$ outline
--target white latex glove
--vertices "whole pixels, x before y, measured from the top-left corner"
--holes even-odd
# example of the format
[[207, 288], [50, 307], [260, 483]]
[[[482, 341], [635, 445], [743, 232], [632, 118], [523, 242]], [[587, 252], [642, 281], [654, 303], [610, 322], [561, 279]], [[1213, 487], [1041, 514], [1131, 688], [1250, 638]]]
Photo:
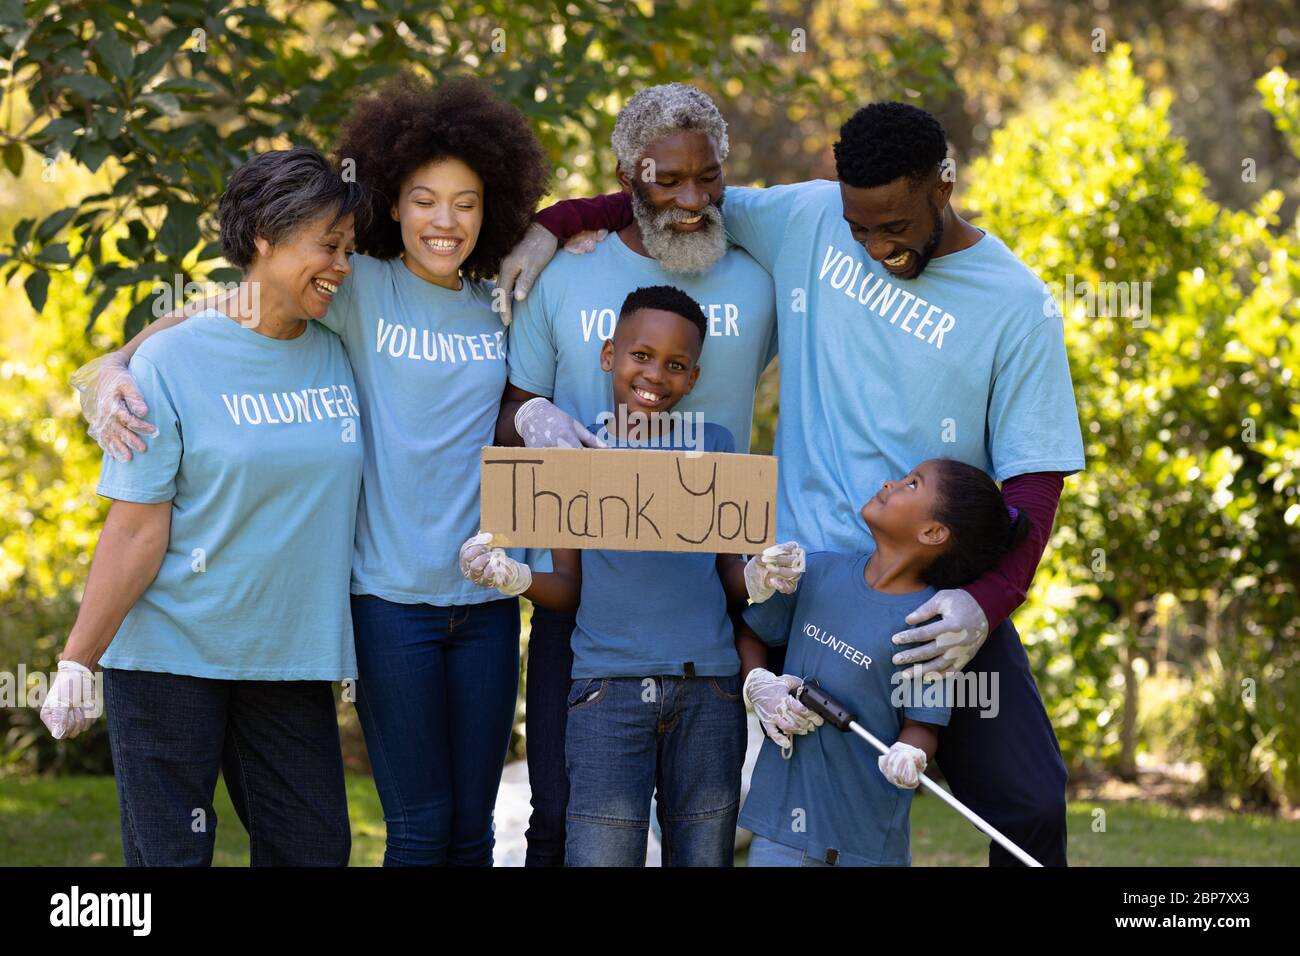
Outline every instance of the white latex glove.
[[528, 566], [509, 557], [501, 548], [492, 546], [492, 533], [480, 532], [464, 543], [460, 549], [459, 561], [462, 572], [467, 579], [481, 587], [494, 588], [510, 598], [527, 590], [532, 584], [531, 570]]
[[608, 445], [589, 431], [586, 427], [545, 398], [536, 397], [522, 404], [516, 413], [514, 421], [516, 429], [528, 448], [557, 447], [579, 448], [584, 446], [604, 448]]
[[784, 594], [792, 594], [797, 588], [799, 580], [806, 567], [805, 553], [796, 541], [788, 541], [767, 548], [747, 562], [744, 573], [745, 581], [750, 599], [757, 604], [769, 599], [776, 590]]
[[502, 323], [508, 327], [512, 319], [512, 301], [524, 299], [538, 276], [553, 257], [558, 247], [558, 239], [543, 226], [535, 222], [530, 224], [523, 237], [501, 262], [496, 286], [504, 293], [500, 297]]
[[593, 252], [599, 242], [603, 241], [608, 235], [607, 229], [581, 231], [575, 234], [565, 242], [564, 249], [568, 252], [580, 255]]
[[73, 661], [59, 661], [56, 676], [47, 694], [40, 712], [40, 717], [55, 739], [72, 738], [84, 731], [103, 711], [97, 699], [93, 672], [80, 663]]
[[789, 674], [778, 676], [763, 668], [755, 668], [748, 674], [743, 689], [744, 700], [753, 708], [765, 733], [785, 751], [794, 746], [790, 735], [802, 735], [810, 732], [823, 724], [823, 718], [808, 708], [792, 695], [803, 682], [802, 678]]
[[898, 740], [890, 747], [889, 751], [878, 758], [878, 765], [881, 772], [889, 782], [899, 788], [914, 789], [918, 787], [920, 779], [927, 766], [927, 758], [922, 750]]
[[982, 608], [967, 591], [960, 589], [941, 590], [905, 618], [906, 623], [915, 624], [940, 614], [940, 620], [894, 634], [891, 641], [896, 645], [924, 643], [919, 647], [893, 654], [892, 662], [896, 665], [907, 665], [922, 662], [920, 676], [933, 673], [956, 674], [974, 657], [988, 636], [988, 623]]
[[477, 584], [481, 584], [481, 577], [488, 562], [488, 556], [492, 548], [490, 543], [493, 537], [491, 533], [479, 532], [464, 542], [459, 550], [458, 561], [461, 572], [470, 581]]
[[109, 455], [120, 461], [131, 461], [132, 451], [145, 452], [148, 446], [138, 435], [155, 436], [159, 433], [156, 427], [142, 418], [149, 410], [128, 368], [128, 363], [119, 352], [111, 352], [97, 358], [78, 369], [72, 374], [71, 383], [79, 394], [83, 415], [89, 424], [88, 432]]

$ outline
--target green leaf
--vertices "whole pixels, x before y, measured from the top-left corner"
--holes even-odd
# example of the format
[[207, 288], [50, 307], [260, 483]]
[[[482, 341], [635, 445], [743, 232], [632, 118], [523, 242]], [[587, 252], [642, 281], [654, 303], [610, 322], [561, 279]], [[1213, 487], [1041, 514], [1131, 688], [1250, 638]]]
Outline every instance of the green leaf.
[[174, 117], [180, 114], [180, 101], [173, 93], [152, 93], [144, 94], [136, 98], [136, 102], [150, 107], [161, 114]]
[[238, 17], [246, 23], [262, 25], [278, 28], [282, 28], [281, 22], [259, 7], [239, 7], [227, 11], [226, 16]]
[[16, 28], [23, 28], [26, 24], [26, 18], [24, 13], [22, 0], [0, 0], [0, 25]]
[[200, 237], [197, 221], [201, 209], [196, 205], [180, 202], [174, 202], [169, 206], [167, 217], [155, 238], [158, 249], [163, 255], [177, 259], [182, 258], [198, 244]]
[[115, 286], [109, 286], [104, 288], [96, 300], [90, 312], [86, 327], [86, 331], [90, 331], [93, 327], [97, 318], [113, 300], [119, 291], [119, 287]]
[[113, 94], [113, 87], [103, 79], [93, 74], [84, 73], [76, 75], [62, 77], [53, 84], [56, 87], [66, 88], [86, 99], [92, 101], [98, 101]]
[[214, 93], [218, 92], [217, 87], [210, 83], [204, 81], [186, 78], [170, 79], [158, 84], [151, 92], [157, 93], [164, 92], [183, 94], [191, 94]]
[[38, 314], [42, 312], [47, 300], [50, 277], [48, 273], [42, 270], [37, 270], [32, 273], [23, 284], [32, 307]]
[[52, 120], [33, 135], [33, 140], [40, 142], [56, 139], [69, 135], [78, 131], [82, 128], [82, 124], [77, 120], [67, 117], [61, 117]]
[[130, 48], [118, 38], [115, 32], [105, 31], [99, 35], [95, 42], [95, 49], [112, 75], [119, 78], [125, 78], [131, 75], [134, 61]]
[[35, 218], [26, 218], [19, 221], [14, 228], [14, 244], [17, 248], [25, 245], [31, 234], [35, 222]]
[[81, 71], [85, 69], [85, 59], [83, 51], [77, 48], [66, 47], [55, 52], [50, 60], [54, 63], [72, 71]]
[[124, 116], [121, 111], [109, 109], [100, 109], [95, 111], [95, 125], [102, 137], [109, 140], [114, 139], [121, 135], [124, 123]]
[[107, 157], [112, 151], [111, 144], [101, 139], [97, 139], [84, 142], [79, 150], [75, 150], [73, 155], [92, 172], [97, 171]]
[[58, 211], [47, 217], [36, 230], [36, 239], [43, 243], [54, 237], [78, 212], [78, 207], [69, 207]]
[[36, 257], [38, 262], [54, 265], [63, 265], [71, 262], [71, 257], [66, 243], [59, 243], [44, 247]]
[[170, 31], [153, 46], [136, 57], [133, 74], [133, 78], [140, 83], [144, 83], [151, 79], [180, 49], [190, 36], [190, 30], [178, 27]]
[[5, 145], [3, 152], [3, 160], [5, 165], [15, 177], [20, 176], [24, 165], [24, 153], [21, 144], [16, 142], [12, 142]]
[[124, 322], [124, 339], [130, 341], [148, 322], [152, 314], [152, 307], [153, 297], [151, 292], [146, 292], [145, 297], [135, 303], [128, 313]]

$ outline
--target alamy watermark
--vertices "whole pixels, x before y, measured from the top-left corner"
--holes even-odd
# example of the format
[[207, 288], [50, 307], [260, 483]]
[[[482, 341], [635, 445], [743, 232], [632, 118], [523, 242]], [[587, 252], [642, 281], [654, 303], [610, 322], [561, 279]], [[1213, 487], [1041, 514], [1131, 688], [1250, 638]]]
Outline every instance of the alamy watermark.
[[[0, 671], [0, 709], [32, 708], [37, 709], [42, 707], [57, 674], [41, 671], [34, 671], [29, 673], [25, 665], [20, 663], [15, 671]], [[93, 675], [94, 689], [88, 701], [77, 699], [70, 701], [73, 707], [90, 706], [89, 716], [97, 718], [103, 714], [103, 671], [95, 671]], [[75, 698], [80, 695], [82, 685], [79, 681], [69, 687]]]
[[1086, 317], [1130, 318], [1135, 328], [1148, 328], [1151, 323], [1151, 281], [1122, 281], [1078, 282], [1072, 274], [1067, 274], [1064, 283], [1044, 282], [1044, 290], [1048, 296], [1044, 303], [1044, 315], [1054, 315], [1057, 300], [1065, 315], [1072, 314], [1080, 304]]
[[240, 319], [240, 324], [248, 328], [256, 328], [260, 323], [260, 283], [255, 281], [207, 282], [184, 281], [184, 275], [175, 274], [171, 285], [160, 280], [153, 285], [151, 310], [154, 318], [160, 318], [169, 313], [183, 309], [187, 301], [226, 298], [225, 307], [246, 318]]
[[973, 707], [979, 710], [981, 718], [992, 719], [1000, 713], [998, 672], [963, 672], [940, 675], [932, 674], [922, 675], [922, 666], [918, 663], [909, 668], [900, 669], [891, 676], [892, 689], [890, 699], [891, 705], [897, 708], [956, 708]]
[[610, 446], [621, 443], [651, 448], [670, 448], [698, 454], [704, 452], [704, 413], [679, 411], [653, 412], [629, 411], [625, 404], [619, 404], [617, 412], [603, 411], [597, 417], [596, 436]]

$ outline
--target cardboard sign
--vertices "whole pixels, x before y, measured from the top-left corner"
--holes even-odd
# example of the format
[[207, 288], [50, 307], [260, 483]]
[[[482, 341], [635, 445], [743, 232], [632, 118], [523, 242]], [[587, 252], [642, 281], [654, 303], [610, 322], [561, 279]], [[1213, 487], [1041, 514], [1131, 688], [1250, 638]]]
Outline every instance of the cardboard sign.
[[772, 456], [637, 449], [587, 449], [484, 447], [481, 455], [481, 530], [491, 532], [503, 546], [753, 554], [775, 543], [775, 498], [778, 460]]

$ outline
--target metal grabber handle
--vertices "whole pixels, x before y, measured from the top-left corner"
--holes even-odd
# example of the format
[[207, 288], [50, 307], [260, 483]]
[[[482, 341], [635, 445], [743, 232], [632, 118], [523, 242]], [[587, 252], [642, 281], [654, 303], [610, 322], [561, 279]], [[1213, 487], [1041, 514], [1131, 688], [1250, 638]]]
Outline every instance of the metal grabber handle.
[[[820, 715], [826, 723], [842, 731], [849, 731], [860, 737], [883, 755], [890, 749], [858, 723], [855, 716], [843, 705], [827, 694], [814, 682], [806, 682], [794, 692], [797, 699], [807, 707]], [[972, 810], [935, 782], [923, 774], [919, 777], [921, 785], [943, 801], [1027, 866], [1042, 868], [1040, 863]]]

